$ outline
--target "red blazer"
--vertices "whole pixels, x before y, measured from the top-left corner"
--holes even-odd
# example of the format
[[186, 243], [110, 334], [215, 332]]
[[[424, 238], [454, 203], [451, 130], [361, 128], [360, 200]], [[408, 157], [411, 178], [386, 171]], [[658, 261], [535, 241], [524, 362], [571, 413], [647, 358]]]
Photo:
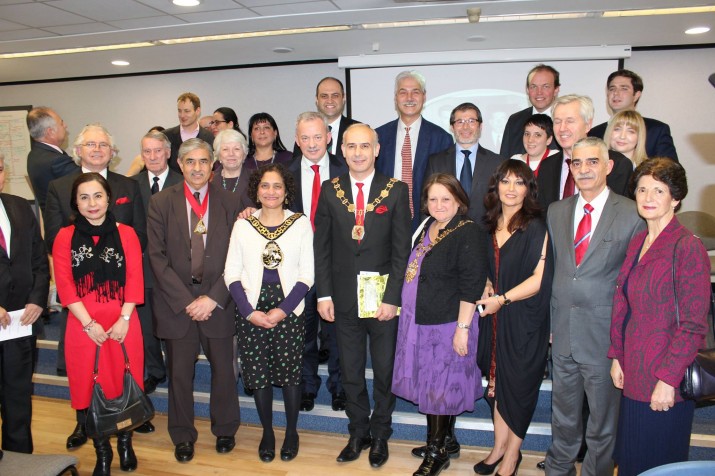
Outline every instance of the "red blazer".
[[[673, 218], [638, 263], [634, 265], [648, 231], [642, 232], [635, 236], [630, 244], [616, 284], [617, 288], [614, 295], [611, 328], [611, 346], [607, 356], [618, 360], [624, 373], [624, 396], [638, 401], [649, 402], [656, 383], [659, 379], [676, 388], [680, 385], [686, 368], [693, 360], [698, 350], [703, 344], [708, 327], [706, 322], [710, 295], [710, 264], [708, 254], [700, 240]], [[675, 255], [676, 280], [680, 315], [680, 328], [677, 327], [672, 272], [674, 249], [677, 242], [679, 247]], [[623, 326], [629, 307], [631, 316], [624, 333]], [[676, 389], [676, 401], [682, 400]]]

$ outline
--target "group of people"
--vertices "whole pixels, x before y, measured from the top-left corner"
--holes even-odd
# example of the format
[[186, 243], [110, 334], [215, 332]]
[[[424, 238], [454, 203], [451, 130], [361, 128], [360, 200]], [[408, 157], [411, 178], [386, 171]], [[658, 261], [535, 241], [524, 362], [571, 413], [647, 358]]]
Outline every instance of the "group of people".
[[[109, 398], [121, 393], [125, 347], [135, 380], [149, 393], [168, 378], [168, 428], [177, 462], [190, 462], [198, 435], [193, 420], [193, 366], [202, 348], [211, 367], [211, 426], [218, 454], [232, 451], [240, 421], [237, 387], [238, 375], [254, 398], [263, 431], [257, 455], [264, 463], [274, 460], [273, 386], [282, 387], [287, 425], [279, 456], [287, 462], [299, 455], [298, 412], [312, 410], [318, 389], [319, 333], [327, 348], [333, 409], [347, 413], [349, 440], [336, 461], [353, 462], [368, 448], [370, 466], [380, 468], [388, 459], [396, 396], [414, 402], [427, 419], [426, 444], [411, 450], [422, 462], [414, 475], [437, 476], [460, 454], [455, 420], [484, 396], [494, 421], [494, 447], [473, 469], [478, 474], [516, 474], [522, 460], [521, 447], [534, 412], [551, 342], [553, 365], [553, 440], [544, 464], [548, 475], [572, 474], [583, 438], [587, 447], [581, 475], [612, 475], [615, 461], [620, 475], [638, 474], [647, 468], [687, 458], [694, 405], [678, 396], [679, 381], [703, 340], [710, 289], [708, 257], [700, 241], [679, 224], [674, 214], [687, 194], [687, 182], [665, 123], [641, 117], [634, 109], [644, 87], [636, 73], [621, 69], [607, 78], [609, 105], [615, 113], [598, 138], [592, 129], [593, 103], [583, 95], [559, 96], [559, 72], [545, 64], [529, 71], [526, 88], [532, 106], [509, 117], [499, 155], [478, 145], [484, 119], [475, 103], [457, 104], [450, 117], [451, 135], [422, 117], [427, 85], [418, 71], [403, 71], [394, 80], [397, 119], [375, 129], [343, 116], [346, 96], [340, 80], [324, 77], [316, 87], [316, 109], [296, 118], [294, 152], [286, 151], [273, 118], [262, 112], [251, 117], [246, 137], [232, 108], [217, 108], [206, 129], [199, 126], [200, 100], [188, 92], [176, 100], [180, 126], [150, 131], [140, 141], [144, 170], [130, 179], [108, 170], [116, 151], [112, 135], [99, 123], [84, 127], [73, 143], [74, 162], [60, 149], [68, 130], [55, 111], [41, 106], [27, 114], [33, 144], [27, 167], [44, 220], [44, 242], [25, 202], [0, 194], [0, 269], [8, 285], [0, 288], [0, 325], [9, 324], [8, 311], [24, 308], [22, 325], [34, 323], [46, 302], [49, 277], [46, 249], [51, 250], [59, 300], [67, 309], [57, 370], [66, 372], [78, 424], [66, 443], [69, 450], [86, 443], [85, 417], [91, 394], [94, 354], [101, 347], [98, 381]], [[3, 401], [2, 449], [32, 452], [30, 399], [33, 337], [0, 343], [3, 392], [22, 396], [23, 413]], [[137, 469], [131, 430], [116, 435], [121, 470]], [[114, 453], [108, 439], [95, 439], [97, 476], [109, 474]], [[368, 350], [373, 372], [372, 407], [365, 376]], [[8, 370], [8, 356], [22, 356], [27, 365]], [[669, 311], [678, 293], [680, 326]], [[0, 159], [0, 192], [5, 175]], [[154, 431], [150, 422], [136, 431]]]

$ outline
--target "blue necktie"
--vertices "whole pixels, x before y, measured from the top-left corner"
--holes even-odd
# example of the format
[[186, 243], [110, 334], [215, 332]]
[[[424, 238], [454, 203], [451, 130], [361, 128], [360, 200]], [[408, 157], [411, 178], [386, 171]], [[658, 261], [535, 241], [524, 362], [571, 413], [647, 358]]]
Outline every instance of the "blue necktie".
[[460, 173], [459, 180], [468, 197], [471, 192], [472, 184], [472, 178], [473, 174], [470, 159], [469, 161], [470, 150], [464, 150], [460, 151], [464, 154], [464, 163]]

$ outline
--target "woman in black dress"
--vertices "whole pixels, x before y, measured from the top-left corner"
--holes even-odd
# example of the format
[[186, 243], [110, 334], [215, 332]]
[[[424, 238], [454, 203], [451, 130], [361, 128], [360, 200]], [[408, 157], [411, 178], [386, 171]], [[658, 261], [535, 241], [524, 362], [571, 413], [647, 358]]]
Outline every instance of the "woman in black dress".
[[538, 204], [536, 182], [529, 166], [518, 160], [507, 160], [498, 167], [490, 181], [489, 191], [485, 199], [486, 216], [485, 221], [490, 234], [489, 259], [489, 277], [492, 285], [478, 303], [486, 308], [481, 314], [478, 363], [488, 382], [485, 396], [492, 410], [495, 432], [495, 444], [487, 458], [473, 467], [476, 474], [492, 474], [499, 464], [500, 475], [515, 474], [522, 459], [520, 448], [535, 409], [546, 360], [549, 337], [549, 309], [552, 269], [547, 246], [547, 230]]

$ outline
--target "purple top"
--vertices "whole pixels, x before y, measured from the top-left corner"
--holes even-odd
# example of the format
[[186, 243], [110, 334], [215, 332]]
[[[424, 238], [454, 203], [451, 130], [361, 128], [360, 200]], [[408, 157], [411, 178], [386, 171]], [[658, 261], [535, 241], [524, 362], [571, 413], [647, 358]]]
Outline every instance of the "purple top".
[[[624, 373], [624, 396], [638, 401], [649, 402], [656, 383], [660, 380], [678, 389], [686, 368], [694, 359], [699, 348], [703, 345], [708, 326], [706, 321], [710, 296], [710, 261], [703, 244], [674, 217], [639, 261], [634, 265], [648, 232], [644, 231], [634, 237], [630, 244], [616, 284], [611, 323], [611, 346], [607, 356], [618, 360]], [[680, 328], [676, 324], [672, 266], [675, 266], [680, 319]], [[631, 315], [624, 332], [624, 321], [630, 309]], [[674, 249], [679, 239], [678, 247], [673, 265]], [[676, 401], [682, 400], [677, 389], [675, 395]]]
[[282, 164], [286, 166], [291, 162], [293, 157], [291, 152], [286, 150], [282, 151], [274, 151], [275, 154], [273, 160], [260, 161], [256, 161], [253, 154], [249, 154], [244, 161], [243, 168], [244, 171], [249, 171], [249, 174], [255, 170], [259, 167], [273, 163], [276, 164]]

